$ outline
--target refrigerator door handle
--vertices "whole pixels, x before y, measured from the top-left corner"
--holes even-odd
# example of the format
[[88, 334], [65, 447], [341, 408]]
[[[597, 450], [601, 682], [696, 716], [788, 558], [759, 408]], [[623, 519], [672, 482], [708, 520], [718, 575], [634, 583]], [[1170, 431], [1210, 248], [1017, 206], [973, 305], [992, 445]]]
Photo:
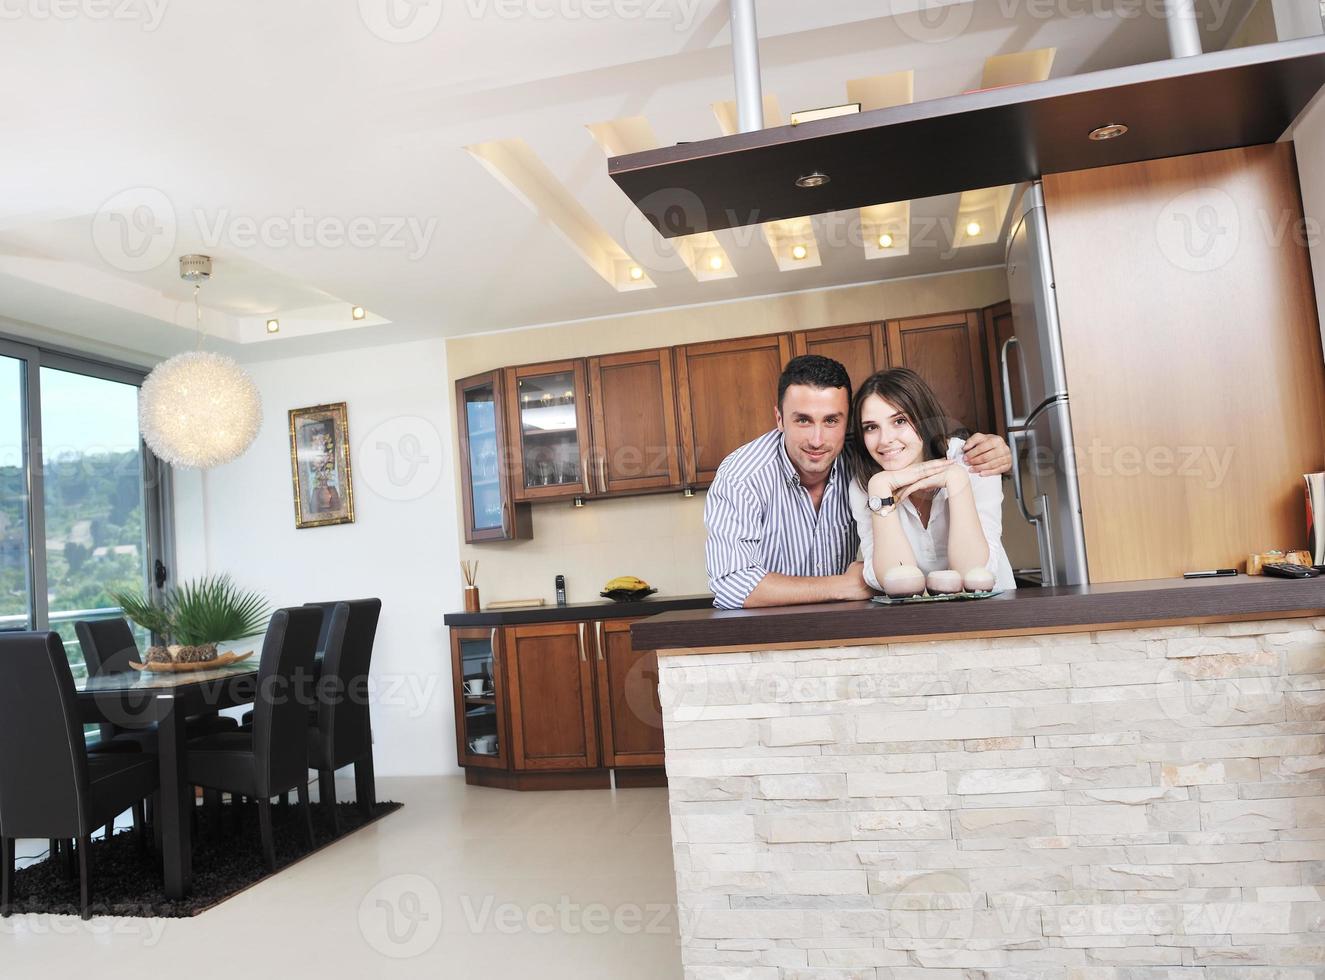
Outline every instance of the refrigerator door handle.
[[1036, 528], [1037, 542], [1041, 564], [1041, 585], [1059, 585], [1059, 581], [1054, 557], [1053, 540], [1050, 519], [1050, 509], [1047, 495], [1041, 494], [1037, 498], [1039, 513], [1032, 521]]
[[1019, 510], [1025, 520], [1030, 523], [1037, 524], [1042, 514], [1045, 500], [1044, 495], [1040, 495], [1038, 499], [1041, 505], [1040, 514], [1032, 514], [1027, 508], [1025, 501], [1021, 476], [1020, 459], [1021, 439], [1026, 435], [1026, 431], [1021, 429], [1008, 429], [1008, 442], [1012, 457], [1011, 472], [1015, 499]]
[[999, 353], [999, 363], [1002, 387], [1002, 397], [1005, 416], [1005, 424], [1008, 429], [1023, 426], [1027, 419], [1017, 417], [1013, 408], [1008, 357], [1010, 348], [1018, 343], [1016, 336], [1010, 336], [1003, 344]]

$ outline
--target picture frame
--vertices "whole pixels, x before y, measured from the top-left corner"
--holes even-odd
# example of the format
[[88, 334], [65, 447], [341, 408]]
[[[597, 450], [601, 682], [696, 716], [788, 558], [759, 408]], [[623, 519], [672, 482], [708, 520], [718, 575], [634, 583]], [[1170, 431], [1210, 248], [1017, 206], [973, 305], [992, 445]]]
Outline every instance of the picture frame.
[[289, 433], [296, 529], [351, 523], [355, 520], [346, 402], [339, 402], [289, 410]]

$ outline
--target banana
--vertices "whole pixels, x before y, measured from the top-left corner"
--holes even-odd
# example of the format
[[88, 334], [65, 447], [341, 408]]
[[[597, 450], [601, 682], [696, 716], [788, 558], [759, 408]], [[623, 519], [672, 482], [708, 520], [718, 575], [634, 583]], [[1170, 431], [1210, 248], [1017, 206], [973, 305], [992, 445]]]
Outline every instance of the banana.
[[633, 591], [651, 588], [646, 581], [634, 576], [618, 576], [605, 584], [603, 591], [611, 591], [620, 590]]

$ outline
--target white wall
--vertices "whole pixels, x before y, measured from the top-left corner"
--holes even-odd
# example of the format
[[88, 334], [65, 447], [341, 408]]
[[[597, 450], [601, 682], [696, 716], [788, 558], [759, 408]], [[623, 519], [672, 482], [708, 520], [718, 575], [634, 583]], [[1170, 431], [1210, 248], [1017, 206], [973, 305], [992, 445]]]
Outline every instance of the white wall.
[[[377, 596], [384, 602], [373, 660], [375, 760], [379, 775], [457, 772], [449, 654], [442, 613], [460, 607], [461, 591], [451, 449], [444, 440], [451, 430], [444, 342], [440, 339], [246, 365], [263, 396], [263, 426], [254, 444], [240, 460], [203, 474], [181, 471], [176, 484], [177, 578], [228, 571], [240, 585], [262, 592], [276, 607], [312, 601]], [[347, 401], [356, 520], [354, 524], [297, 530], [294, 525], [287, 413], [290, 408]]]

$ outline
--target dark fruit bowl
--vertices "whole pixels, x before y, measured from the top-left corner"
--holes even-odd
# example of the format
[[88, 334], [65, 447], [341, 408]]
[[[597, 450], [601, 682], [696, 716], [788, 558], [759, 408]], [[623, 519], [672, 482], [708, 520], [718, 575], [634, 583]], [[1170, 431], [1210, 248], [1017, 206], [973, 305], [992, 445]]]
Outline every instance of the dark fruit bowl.
[[637, 601], [645, 598], [657, 592], [655, 588], [633, 590], [621, 589], [616, 589], [600, 592], [600, 596], [619, 602], [624, 602]]

